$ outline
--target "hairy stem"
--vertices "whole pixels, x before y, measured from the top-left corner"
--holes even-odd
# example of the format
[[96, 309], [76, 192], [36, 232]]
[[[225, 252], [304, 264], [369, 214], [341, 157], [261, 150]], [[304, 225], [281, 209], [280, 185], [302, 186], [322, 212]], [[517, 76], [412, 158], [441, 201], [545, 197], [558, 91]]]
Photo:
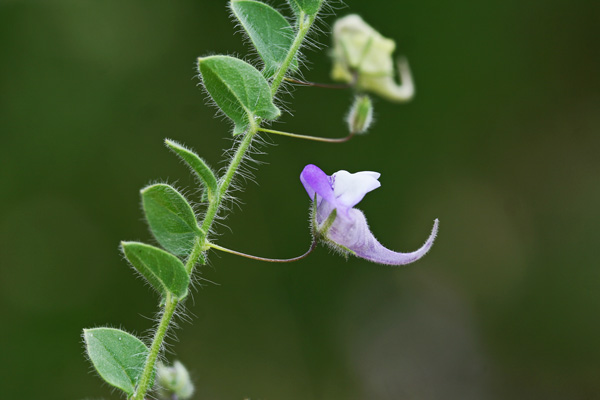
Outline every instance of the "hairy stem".
[[173, 299], [169, 292], [167, 293], [165, 307], [155, 334], [145, 366], [135, 394], [133, 397], [134, 400], [143, 400], [148, 389], [153, 373], [156, 360], [160, 352], [164, 338], [168, 330], [170, 322], [178, 304], [177, 300]]
[[[262, 120], [252, 121], [248, 131], [240, 142], [230, 163], [224, 175], [220, 181], [217, 197], [209, 205], [200, 227], [204, 234], [197, 240], [185, 266], [187, 271], [191, 274], [196, 264], [202, 256], [203, 252], [207, 250], [207, 237], [221, 204], [240, 165], [244, 158], [247, 151], [250, 146], [254, 136], [258, 132]], [[151, 346], [149, 355], [146, 361], [136, 392], [132, 398], [134, 400], [144, 400], [153, 373], [156, 360], [160, 352], [166, 334], [178, 303], [168, 293], [165, 306]], [[291, 47], [281, 66], [275, 75], [271, 84], [271, 94], [273, 98], [276, 94], [291, 64], [316, 17], [316, 16], [307, 17], [302, 11], [299, 17], [300, 21], [298, 31]]]
[[205, 238], [206, 233], [203, 237], [198, 237], [194, 245], [192, 252], [189, 257], [185, 265], [185, 268], [189, 276], [193, 270], [194, 266], [195, 266], [205, 250], [204, 244], [206, 239]]
[[271, 94], [273, 98], [279, 89], [282, 82], [293, 60], [301, 46], [317, 15], [307, 17], [305, 13], [301, 11], [298, 17], [299, 23], [297, 34], [288, 53], [281, 66], [273, 78], [271, 85]]

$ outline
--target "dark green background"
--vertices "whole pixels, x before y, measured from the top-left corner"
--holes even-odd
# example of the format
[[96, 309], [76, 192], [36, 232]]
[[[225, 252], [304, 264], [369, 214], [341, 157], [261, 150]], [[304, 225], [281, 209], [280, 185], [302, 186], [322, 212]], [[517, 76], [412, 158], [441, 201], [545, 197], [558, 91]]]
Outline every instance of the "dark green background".
[[[348, 0], [338, 14], [359, 13], [387, 37], [395, 38], [413, 67], [417, 88], [416, 100], [403, 106], [375, 99], [377, 121], [368, 135], [337, 146], [272, 136], [254, 159], [262, 163], [254, 174], [257, 184], [240, 180], [239, 204], [219, 228], [219, 244], [264, 256], [293, 257], [309, 246], [308, 199], [297, 177], [306, 163], [315, 163], [327, 172], [371, 170], [382, 172], [382, 186], [360, 203], [376, 236], [393, 250], [414, 251], [425, 239], [436, 216], [442, 222], [439, 237], [430, 254], [415, 265], [397, 268], [374, 265], [359, 259], [344, 260], [321, 247], [308, 259], [290, 265], [268, 264], [213, 253], [210, 265], [201, 269], [183, 322], [169, 348], [191, 369], [197, 388], [195, 399], [333, 400], [569, 399], [600, 399], [600, 102], [599, 1], [574, 0], [490, 1]], [[140, 209], [139, 189], [152, 181], [171, 182], [182, 188], [194, 184], [187, 171], [163, 146], [165, 136], [192, 146], [215, 167], [223, 167], [222, 151], [231, 146], [228, 122], [218, 118], [199, 87], [194, 65], [197, 56], [219, 53], [245, 55], [249, 52], [229, 17], [225, 1], [97, 1], [84, 0], [4, 1], [0, 1], [0, 269], [1, 349], [0, 397], [4, 399], [106, 399], [119, 397], [95, 376], [83, 354], [81, 328], [110, 325], [148, 337], [158, 300], [141, 279], [136, 278], [118, 251], [119, 240], [151, 240]], [[338, 137], [346, 134], [342, 118], [352, 98], [351, 92], [299, 87], [283, 98], [291, 112], [276, 127], [299, 133]], [[305, 78], [327, 83], [330, 65], [327, 53], [332, 16], [325, 16], [318, 39], [325, 48], [306, 52], [310, 62]], [[193, 186], [186, 193], [197, 200]]]

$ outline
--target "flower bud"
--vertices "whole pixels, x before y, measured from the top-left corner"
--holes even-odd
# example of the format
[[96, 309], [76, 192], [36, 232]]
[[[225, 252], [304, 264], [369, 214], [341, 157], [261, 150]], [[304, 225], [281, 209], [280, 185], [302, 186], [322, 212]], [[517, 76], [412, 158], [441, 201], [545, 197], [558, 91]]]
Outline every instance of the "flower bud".
[[384, 37], [369, 25], [358, 15], [352, 14], [340, 19], [334, 24], [333, 33], [333, 60], [332, 79], [353, 84], [360, 90], [369, 91], [393, 101], [408, 101], [414, 96], [414, 86], [407, 62], [403, 59], [398, 60], [398, 70], [402, 84], [397, 84], [394, 79], [394, 62], [392, 56], [396, 46], [395, 41]]
[[173, 366], [168, 366], [158, 362], [157, 369], [157, 373], [158, 397], [162, 400], [171, 400], [175, 396], [179, 399], [183, 400], [191, 398], [194, 392], [194, 386], [191, 380], [188, 372], [184, 365], [178, 361], [175, 361]]
[[357, 95], [347, 117], [347, 121], [350, 133], [353, 134], [363, 134], [368, 130], [373, 120], [373, 106], [370, 97], [366, 95]]

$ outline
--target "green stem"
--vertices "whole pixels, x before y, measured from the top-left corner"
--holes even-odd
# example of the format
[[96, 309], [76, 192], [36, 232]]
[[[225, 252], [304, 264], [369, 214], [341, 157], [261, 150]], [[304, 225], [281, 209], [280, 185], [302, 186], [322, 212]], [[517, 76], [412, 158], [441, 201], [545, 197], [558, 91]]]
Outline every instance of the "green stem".
[[354, 135], [352, 133], [345, 137], [341, 138], [327, 138], [305, 135], [303, 135], [269, 129], [259, 128], [259, 131], [267, 133], [275, 134], [294, 138], [303, 139], [321, 142], [332, 143], [341, 143], [349, 141]]
[[185, 269], [190, 276], [194, 267], [197, 263], [206, 249], [204, 244], [206, 241], [205, 235], [202, 237], [198, 237], [194, 245], [192, 252], [187, 261], [185, 265]]
[[213, 243], [207, 243], [207, 246], [216, 250], [243, 257], [260, 261], [275, 263], [288, 263], [298, 261], [307, 257], [316, 248], [317, 242], [313, 240], [309, 249], [303, 254], [299, 256], [287, 259], [277, 259], [261, 257], [255, 256], [245, 253], [240, 252], [217, 245]]
[[349, 89], [354, 87], [354, 84], [348, 83], [350, 84], [335, 84], [319, 83], [299, 80], [291, 78], [285, 77], [284, 80], [288, 82], [294, 83], [300, 85], [314, 87], [329, 89]]
[[[217, 197], [210, 203], [201, 226], [204, 235], [197, 240], [185, 266], [187, 271], [191, 274], [196, 264], [207, 249], [207, 237], [221, 204], [240, 165], [253, 139], [254, 135], [258, 132], [261, 120], [251, 121], [251, 126], [238, 146], [225, 174], [220, 181]], [[144, 400], [152, 375], [157, 358], [178, 302], [168, 294], [164, 310], [153, 340], [147, 360], [133, 400]], [[306, 17], [304, 13], [300, 13], [300, 23], [296, 37], [284, 61], [275, 76], [271, 84], [271, 96], [275, 96], [288, 70], [316, 16]]]
[[317, 15], [313, 15], [307, 18], [305, 13], [301, 11], [298, 17], [299, 23], [298, 31], [295, 39], [292, 44], [289, 51], [280, 68], [273, 78], [271, 85], [271, 94], [273, 98], [279, 89], [282, 82], [293, 60], [301, 46]]
[[142, 375], [133, 398], [135, 400], [143, 400], [148, 389], [153, 373], [156, 360], [160, 352], [164, 338], [168, 330], [170, 322], [178, 304], [177, 300], [173, 299], [169, 293], [167, 293], [165, 306], [159, 325], [158, 325]]

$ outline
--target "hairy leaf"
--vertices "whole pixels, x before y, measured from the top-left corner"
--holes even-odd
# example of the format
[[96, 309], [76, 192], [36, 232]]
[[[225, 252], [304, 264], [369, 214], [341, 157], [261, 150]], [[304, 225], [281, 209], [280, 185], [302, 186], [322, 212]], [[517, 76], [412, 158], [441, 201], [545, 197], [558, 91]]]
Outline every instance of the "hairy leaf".
[[[233, 0], [230, 4], [232, 10], [246, 31], [265, 64], [265, 68], [263, 74], [268, 78], [274, 75], [281, 65], [286, 57], [294, 39], [294, 30], [286, 19], [277, 11], [268, 5], [259, 1], [249, 0]], [[293, 71], [298, 68], [297, 59], [294, 59], [290, 67]]]
[[131, 396], [134, 392], [135, 388], [142, 373], [143, 369], [149, 350], [143, 342], [134, 336], [128, 333], [117, 329], [109, 328], [84, 329], [84, 338], [87, 353], [92, 363], [99, 374], [105, 381], [111, 385], [124, 391], [127, 395]]
[[280, 111], [273, 103], [269, 85], [263, 75], [251, 65], [237, 58], [226, 56], [211, 56], [198, 59], [199, 69], [204, 85], [212, 98], [218, 106], [234, 123], [234, 135], [243, 133], [255, 117], [271, 120], [280, 117]]
[[218, 187], [217, 180], [213, 172], [207, 164], [195, 153], [176, 142], [167, 139], [165, 141], [166, 145], [182, 159], [196, 174], [206, 187], [208, 192], [208, 199], [213, 198], [217, 195]]
[[166, 184], [156, 184], [144, 188], [141, 192], [143, 208], [152, 232], [159, 243], [168, 251], [179, 256], [184, 256], [189, 255], [197, 237], [202, 235], [197, 223], [195, 215], [191, 207], [185, 198], [176, 190], [172, 187]]
[[149, 283], [165, 297], [169, 292], [178, 299], [182, 299], [187, 295], [189, 282], [189, 276], [183, 264], [178, 258], [173, 255], [153, 246], [136, 242], [122, 242], [122, 248], [125, 255], [129, 262], [147, 279]]

